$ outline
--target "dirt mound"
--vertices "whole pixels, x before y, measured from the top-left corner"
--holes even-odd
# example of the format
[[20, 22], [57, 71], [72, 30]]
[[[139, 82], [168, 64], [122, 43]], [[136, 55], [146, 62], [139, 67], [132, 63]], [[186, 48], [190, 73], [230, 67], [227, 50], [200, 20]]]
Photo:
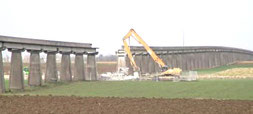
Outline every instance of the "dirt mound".
[[72, 97], [50, 96], [0, 96], [0, 110], [1, 114], [7, 114], [11, 113], [18, 114], [33, 114], [40, 113], [40, 114], [44, 113], [49, 114], [49, 113], [58, 114], [72, 113], [74, 114], [78, 113], [87, 114], [131, 114], [139, 113], [144, 114], [163, 114], [174, 113], [172, 114], [179, 113], [193, 113], [197, 114], [198, 113], [202, 114], [207, 113], [227, 113], [232, 114], [232, 113], [236, 114], [241, 113], [253, 113], [253, 101], [233, 100], [224, 100], [190, 99], [158, 99], [136, 98], [112, 98], [90, 97]]

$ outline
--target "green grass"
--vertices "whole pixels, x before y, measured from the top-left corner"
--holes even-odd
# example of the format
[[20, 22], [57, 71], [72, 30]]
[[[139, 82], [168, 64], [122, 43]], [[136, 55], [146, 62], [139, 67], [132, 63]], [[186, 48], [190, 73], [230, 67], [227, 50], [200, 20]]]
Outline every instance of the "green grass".
[[[9, 80], [5, 80], [5, 87], [6, 91], [9, 91]], [[24, 80], [24, 85], [27, 86], [28, 86], [28, 80]]]
[[[66, 83], [60, 82], [56, 84], [46, 84], [41, 87], [30, 87], [27, 85], [27, 81], [25, 81], [25, 92], [16, 92], [12, 93], [8, 92], [4, 95], [22, 95], [26, 94], [33, 95], [46, 95], [69, 96], [73, 95], [78, 96], [89, 96], [110, 97], [114, 96], [115, 97], [145, 97], [150, 98], [154, 97], [159, 98], [199, 98], [228, 99], [232, 99], [253, 100], [253, 79], [239, 79], [235, 80], [229, 79], [218, 79], [216, 80], [201, 80], [194, 82], [172, 82], [166, 81], [162, 82], [144, 81], [110, 81], [84, 82], [80, 82]], [[253, 68], [253, 64], [239, 64], [233, 65], [223, 66], [211, 69], [197, 70], [199, 74], [210, 74], [233, 68]], [[6, 80], [6, 87], [8, 91], [8, 80]]]
[[[50, 95], [69, 96], [73, 95], [78, 96], [91, 96], [110, 97], [114, 96], [115, 97], [145, 97], [150, 98], [154, 97], [158, 98], [162, 97], [163, 98], [202, 98], [225, 99], [236, 99], [253, 100], [253, 80], [244, 79], [236, 80], [230, 80], [202, 80], [194, 82], [162, 82], [144, 81], [140, 82], [136, 81], [129, 81], [107, 82], [83, 82], [65, 83], [61, 83], [56, 85], [52, 84], [47, 86], [40, 87], [35, 89], [28, 89], [30, 90], [25, 92], [19, 93], [13, 93], [15, 94], [22, 95], [26, 94], [33, 95]], [[7, 93], [7, 95], [14, 94], [12, 93]]]
[[201, 69], [195, 71], [199, 72], [197, 73], [201, 75], [202, 74], [210, 74], [215, 73], [229, 69], [236, 68], [253, 68], [253, 64], [236, 64], [232, 65], [227, 65], [214, 68], [208, 69]]

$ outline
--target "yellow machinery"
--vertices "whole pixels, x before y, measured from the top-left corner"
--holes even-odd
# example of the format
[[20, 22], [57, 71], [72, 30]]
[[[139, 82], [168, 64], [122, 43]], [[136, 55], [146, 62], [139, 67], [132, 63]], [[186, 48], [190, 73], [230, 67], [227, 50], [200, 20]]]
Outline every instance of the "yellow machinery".
[[126, 39], [130, 38], [131, 37], [132, 37], [138, 42], [143, 45], [146, 50], [156, 63], [158, 63], [160, 68], [162, 69], [162, 73], [159, 75], [163, 75], [170, 76], [168, 75], [175, 76], [179, 76], [182, 70], [179, 68], [174, 68], [172, 69], [167, 67], [161, 58], [159, 58], [156, 54], [145, 42], [134, 30], [135, 29], [130, 29], [130, 31], [124, 36], [123, 41], [124, 45], [124, 49], [127, 54], [130, 61], [131, 66], [132, 66], [135, 73], [140, 71], [140, 69], [136, 64], [134, 60], [131, 52], [127, 42]]

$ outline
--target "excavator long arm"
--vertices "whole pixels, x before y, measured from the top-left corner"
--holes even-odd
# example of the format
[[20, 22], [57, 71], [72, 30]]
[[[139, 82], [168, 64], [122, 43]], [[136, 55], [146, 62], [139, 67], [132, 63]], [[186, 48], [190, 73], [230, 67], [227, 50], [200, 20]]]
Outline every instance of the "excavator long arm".
[[158, 57], [155, 53], [147, 44], [133, 29], [129, 29], [131, 30], [124, 36], [123, 40], [124, 46], [124, 50], [125, 50], [127, 54], [129, 59], [130, 59], [130, 63], [133, 67], [135, 72], [138, 72], [140, 70], [138, 66], [136, 64], [133, 58], [133, 56], [126, 40], [127, 39], [131, 37], [131, 36], [141, 44], [143, 45], [146, 50], [156, 63], [160, 64], [158, 65], [163, 69], [163, 73], [162, 71], [161, 75], [180, 75], [180, 74], [182, 70], [179, 68], [168, 69], [167, 67], [161, 58]]
[[130, 36], [133, 36], [139, 43], [143, 45], [146, 50], [150, 55], [152, 57], [154, 61], [160, 65], [160, 67], [164, 67], [166, 66], [165, 64], [155, 53], [147, 44], [133, 29], [129, 29], [131, 30], [127, 33], [123, 39], [124, 45], [124, 49], [127, 53], [130, 60], [131, 65], [134, 66], [134, 69], [137, 70], [139, 69], [134, 60], [132, 54], [128, 45], [126, 39], [130, 38]]

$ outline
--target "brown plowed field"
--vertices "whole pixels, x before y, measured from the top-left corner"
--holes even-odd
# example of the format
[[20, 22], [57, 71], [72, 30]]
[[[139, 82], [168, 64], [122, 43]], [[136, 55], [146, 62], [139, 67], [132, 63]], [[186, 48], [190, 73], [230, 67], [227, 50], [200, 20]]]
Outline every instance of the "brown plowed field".
[[219, 113], [236, 114], [253, 113], [253, 101], [231, 100], [224, 100], [190, 99], [158, 99], [136, 98], [112, 98], [90, 97], [72, 97], [50, 96], [0, 96], [0, 113], [3, 114], [38, 114], [36, 113], [43, 114], [71, 114], [69, 113], [75, 114], [79, 113], [86, 114], [164, 114], [173, 113], [171, 114], [179, 113], [183, 113], [187, 114], [191, 113], [198, 114], [212, 113], [215, 114]]

